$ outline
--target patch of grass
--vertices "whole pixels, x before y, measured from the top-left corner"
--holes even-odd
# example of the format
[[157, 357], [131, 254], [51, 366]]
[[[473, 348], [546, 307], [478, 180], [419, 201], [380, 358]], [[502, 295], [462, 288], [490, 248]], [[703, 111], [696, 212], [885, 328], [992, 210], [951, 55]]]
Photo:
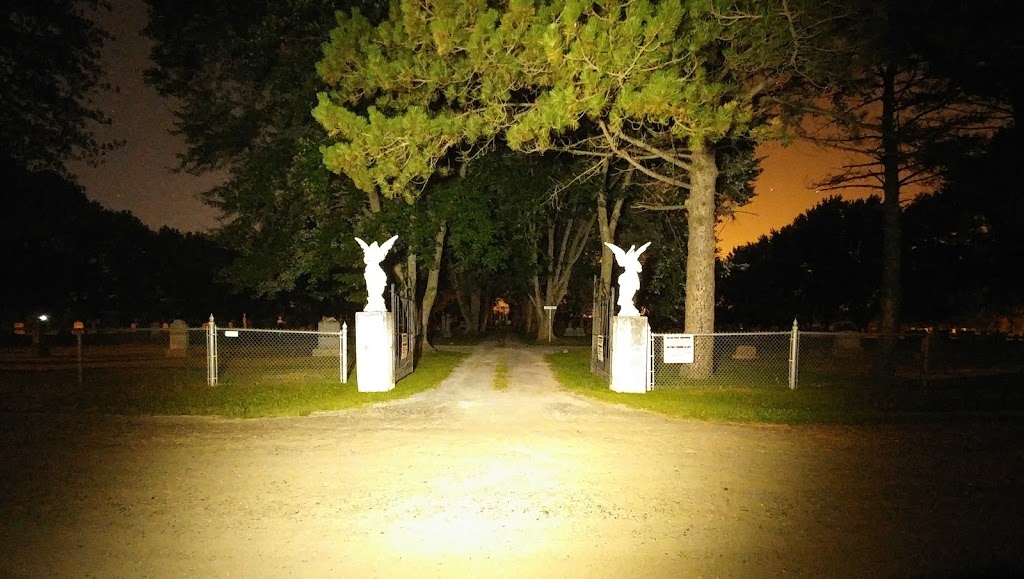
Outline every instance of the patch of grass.
[[308, 415], [313, 412], [346, 409], [370, 403], [401, 398], [435, 387], [449, 375], [467, 354], [455, 352], [433, 352], [424, 355], [413, 373], [398, 383], [393, 391], [381, 393], [359, 393], [355, 377], [346, 384], [320, 376], [309, 376], [299, 373], [287, 380], [277, 379], [271, 382], [239, 377], [209, 388], [205, 383], [205, 370], [194, 368], [109, 368], [89, 370], [82, 388], [77, 387], [75, 374], [64, 372], [57, 374], [41, 372], [18, 376], [27, 380], [14, 380], [9, 376], [0, 381], [0, 411], [25, 411], [95, 412], [130, 415], [199, 415], [241, 418]]
[[506, 359], [501, 359], [498, 363], [496, 367], [492, 385], [495, 390], [503, 391], [508, 389], [508, 380], [507, 376], [508, 366]]
[[591, 374], [589, 367], [589, 351], [548, 354], [546, 360], [560, 383], [570, 391], [608, 402], [617, 403], [681, 418], [729, 422], [750, 422], [788, 424], [846, 424], [947, 421], [958, 418], [1021, 412], [1024, 408], [1022, 389], [1005, 385], [999, 388], [937, 389], [924, 390], [903, 388], [889, 391], [882, 391], [867, 384], [852, 388], [800, 388], [793, 390], [782, 388], [700, 388], [653, 390], [644, 394], [627, 394], [612, 392], [605, 381]]

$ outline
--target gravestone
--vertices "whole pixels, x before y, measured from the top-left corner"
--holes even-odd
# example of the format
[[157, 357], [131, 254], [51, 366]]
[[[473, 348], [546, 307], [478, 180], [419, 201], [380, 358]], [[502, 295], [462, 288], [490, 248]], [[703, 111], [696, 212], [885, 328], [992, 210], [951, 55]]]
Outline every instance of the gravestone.
[[317, 330], [319, 331], [317, 347], [312, 351], [312, 356], [323, 357], [340, 356], [340, 338], [341, 324], [333, 317], [324, 317], [318, 324]]
[[738, 345], [732, 357], [734, 360], [752, 360], [757, 359], [757, 354], [756, 347], [751, 345]]
[[441, 325], [442, 337], [449, 338], [452, 336], [451, 330], [454, 319], [453, 315], [449, 313], [444, 313], [441, 318]]
[[186, 322], [177, 318], [169, 325], [169, 348], [167, 354], [170, 357], [186, 357], [188, 345], [188, 326]]
[[861, 344], [861, 335], [856, 333], [842, 333], [837, 336], [834, 348], [833, 354], [837, 356], [855, 356], [860, 354], [862, 349]]

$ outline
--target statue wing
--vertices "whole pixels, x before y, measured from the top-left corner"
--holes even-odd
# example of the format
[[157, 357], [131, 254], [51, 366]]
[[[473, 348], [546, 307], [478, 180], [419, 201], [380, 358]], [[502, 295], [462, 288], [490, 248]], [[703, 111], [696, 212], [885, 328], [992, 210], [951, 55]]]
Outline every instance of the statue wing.
[[382, 257], [386, 255], [393, 245], [398, 238], [397, 234], [380, 245], [380, 254]]
[[651, 244], [651, 242], [648, 242], [637, 248], [632, 252], [633, 257], [636, 258], [644, 252]]
[[625, 252], [617, 246], [609, 242], [605, 242], [605, 245], [610, 248], [614, 255], [615, 255], [616, 261], [621, 267], [625, 267], [626, 260], [627, 260]]
[[366, 252], [369, 246], [361, 239], [357, 237], [355, 239], [363, 250], [365, 252]]

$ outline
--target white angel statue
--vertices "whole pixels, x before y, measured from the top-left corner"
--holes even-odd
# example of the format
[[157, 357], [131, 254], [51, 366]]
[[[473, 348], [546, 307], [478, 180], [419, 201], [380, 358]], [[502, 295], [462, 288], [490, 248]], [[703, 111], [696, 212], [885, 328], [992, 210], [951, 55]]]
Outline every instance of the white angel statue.
[[396, 235], [379, 245], [376, 241], [369, 245], [360, 238], [355, 238], [364, 251], [364, 262], [366, 266], [364, 276], [367, 287], [368, 301], [363, 311], [369, 312], [374, 311], [387, 311], [386, 305], [383, 298], [383, 294], [387, 281], [386, 275], [380, 265], [399, 236]]
[[615, 256], [617, 263], [626, 270], [618, 277], [619, 291], [617, 303], [620, 307], [618, 316], [639, 316], [639, 312], [633, 302], [635, 293], [639, 290], [639, 273], [643, 270], [638, 258], [649, 246], [651, 242], [646, 243], [638, 248], [633, 244], [628, 251], [624, 251], [615, 245], [608, 242], [604, 243], [609, 247]]

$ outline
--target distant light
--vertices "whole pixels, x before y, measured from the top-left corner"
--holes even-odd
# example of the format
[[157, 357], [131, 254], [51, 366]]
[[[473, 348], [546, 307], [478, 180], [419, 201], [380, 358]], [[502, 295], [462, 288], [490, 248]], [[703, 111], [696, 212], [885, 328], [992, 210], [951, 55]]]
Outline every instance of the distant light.
[[48, 321], [49, 317], [47, 314], [43, 314], [38, 316], [39, 321], [45, 322]]

